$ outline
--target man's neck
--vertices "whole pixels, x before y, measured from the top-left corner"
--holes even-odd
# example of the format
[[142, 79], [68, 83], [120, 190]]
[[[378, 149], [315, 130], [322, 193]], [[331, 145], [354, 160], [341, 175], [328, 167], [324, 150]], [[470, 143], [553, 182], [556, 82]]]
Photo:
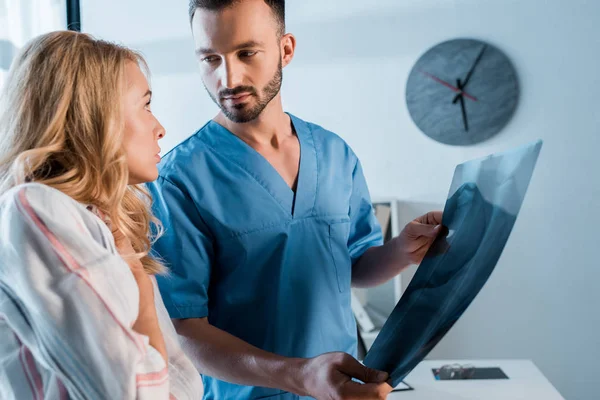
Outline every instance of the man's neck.
[[290, 117], [283, 111], [280, 95], [277, 95], [267, 106], [255, 120], [245, 123], [236, 123], [230, 120], [221, 112], [212, 120], [226, 128], [241, 139], [253, 147], [278, 147], [278, 145], [294, 134], [291, 125]]

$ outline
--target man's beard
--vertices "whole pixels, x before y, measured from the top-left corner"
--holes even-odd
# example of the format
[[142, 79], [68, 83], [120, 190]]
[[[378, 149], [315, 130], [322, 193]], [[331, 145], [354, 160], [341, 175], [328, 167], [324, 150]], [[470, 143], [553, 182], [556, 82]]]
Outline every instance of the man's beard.
[[[272, 79], [263, 89], [259, 97], [256, 90], [253, 86], [241, 86], [231, 89], [222, 90], [218, 95], [219, 99], [214, 96], [205, 88], [214, 102], [217, 104], [225, 116], [234, 123], [246, 123], [255, 120], [262, 112], [271, 101], [280, 91], [282, 83], [282, 63], [280, 61], [276, 72]], [[243, 93], [247, 93], [252, 97], [256, 97], [258, 101], [253, 107], [246, 103], [235, 105], [228, 107], [223, 104], [218, 100], [228, 96], [234, 96]]]

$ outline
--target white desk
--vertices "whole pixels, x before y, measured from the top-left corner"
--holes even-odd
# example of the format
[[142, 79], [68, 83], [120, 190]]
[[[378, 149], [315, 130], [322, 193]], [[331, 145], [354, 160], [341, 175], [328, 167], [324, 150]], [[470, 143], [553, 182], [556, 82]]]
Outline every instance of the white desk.
[[[393, 392], [388, 396], [388, 400], [565, 400], [532, 362], [527, 360], [427, 360], [422, 362], [406, 377], [405, 382], [415, 389], [411, 391]], [[479, 367], [500, 367], [510, 379], [500, 380], [484, 380], [436, 381], [432, 373], [431, 368], [438, 368], [443, 365], [452, 363], [469, 364]]]

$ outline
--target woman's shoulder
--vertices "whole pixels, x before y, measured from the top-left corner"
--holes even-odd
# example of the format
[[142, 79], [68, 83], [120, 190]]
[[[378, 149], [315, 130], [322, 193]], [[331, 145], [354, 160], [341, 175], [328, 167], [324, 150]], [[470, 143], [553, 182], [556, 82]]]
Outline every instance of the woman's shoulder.
[[[62, 192], [46, 185], [35, 183], [29, 183], [14, 187], [0, 197], [0, 258], [7, 253], [21, 262], [20, 255], [26, 251], [41, 251], [41, 254], [58, 254], [62, 259], [86, 269], [100, 265], [117, 252], [111, 232], [104, 222], [84, 205]], [[114, 267], [120, 269], [127, 264], [115, 263]]]
[[20, 215], [35, 219], [42, 223], [46, 223], [52, 221], [60, 222], [62, 224], [69, 224], [69, 221], [92, 219], [99, 218], [87, 210], [85, 205], [81, 204], [71, 197], [57, 189], [40, 183], [25, 183], [12, 188], [0, 196], [0, 225], [2, 221], [15, 220], [10, 216]]
[[66, 206], [72, 206], [76, 201], [59, 190], [47, 185], [38, 183], [24, 183], [16, 186], [10, 189], [0, 197], [0, 206], [25, 205], [27, 204], [32, 205], [53, 206], [57, 204]]

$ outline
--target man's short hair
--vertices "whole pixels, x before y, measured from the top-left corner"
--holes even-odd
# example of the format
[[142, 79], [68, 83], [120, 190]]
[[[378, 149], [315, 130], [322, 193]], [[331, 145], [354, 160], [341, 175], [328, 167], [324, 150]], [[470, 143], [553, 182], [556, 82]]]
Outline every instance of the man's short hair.
[[[189, 13], [190, 20], [191, 22], [197, 9], [204, 9], [214, 11], [219, 11], [232, 6], [243, 0], [190, 0]], [[279, 34], [282, 35], [285, 33], [285, 0], [263, 0], [271, 9], [279, 26]]]

